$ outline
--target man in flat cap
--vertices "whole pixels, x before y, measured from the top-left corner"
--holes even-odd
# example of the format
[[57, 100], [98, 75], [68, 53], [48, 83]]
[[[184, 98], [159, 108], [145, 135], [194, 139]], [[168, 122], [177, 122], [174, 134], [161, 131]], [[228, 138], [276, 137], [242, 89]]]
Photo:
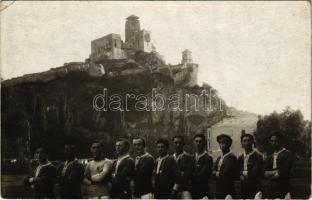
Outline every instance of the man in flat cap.
[[291, 152], [286, 149], [282, 146], [282, 142], [283, 136], [280, 131], [275, 131], [270, 135], [269, 140], [270, 138], [270, 143], [274, 151], [274, 153], [267, 158], [265, 165], [265, 171], [264, 176], [269, 179], [271, 184], [270, 191], [270, 196], [267, 198], [284, 198], [285, 196], [289, 191], [289, 181], [291, 169], [293, 161], [293, 157]]
[[241, 187], [241, 198], [246, 199], [253, 199], [255, 196], [257, 192], [261, 190], [261, 183], [260, 183], [263, 173], [263, 159], [262, 155], [253, 148], [254, 140], [254, 136], [248, 133], [242, 132], [241, 139], [241, 143], [244, 150], [243, 154], [239, 156], [238, 160], [238, 164], [240, 173]]
[[232, 198], [236, 198], [236, 194], [235, 190], [234, 181], [238, 176], [237, 159], [235, 155], [230, 151], [230, 147], [232, 143], [232, 140], [230, 136], [225, 134], [220, 134], [217, 138], [220, 148], [222, 152], [222, 155], [217, 158], [216, 162], [214, 167], [215, 171], [214, 173], [216, 178], [216, 198], [219, 199], [223, 199], [227, 196], [231, 194]]

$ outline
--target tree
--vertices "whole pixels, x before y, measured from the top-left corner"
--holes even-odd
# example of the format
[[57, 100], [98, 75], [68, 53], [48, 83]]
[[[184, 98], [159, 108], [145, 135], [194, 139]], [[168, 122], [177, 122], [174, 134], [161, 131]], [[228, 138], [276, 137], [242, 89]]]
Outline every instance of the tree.
[[310, 151], [311, 147], [310, 142], [311, 122], [307, 121], [304, 121], [303, 116], [300, 110], [293, 110], [289, 107], [286, 107], [280, 114], [275, 111], [269, 115], [263, 117], [259, 117], [257, 124], [257, 128], [255, 133], [256, 143], [259, 149], [268, 153], [272, 153], [272, 150], [270, 146], [268, 141], [270, 134], [274, 131], [280, 131], [284, 136], [284, 143], [285, 147], [294, 153], [297, 157], [306, 158], [310, 155]]

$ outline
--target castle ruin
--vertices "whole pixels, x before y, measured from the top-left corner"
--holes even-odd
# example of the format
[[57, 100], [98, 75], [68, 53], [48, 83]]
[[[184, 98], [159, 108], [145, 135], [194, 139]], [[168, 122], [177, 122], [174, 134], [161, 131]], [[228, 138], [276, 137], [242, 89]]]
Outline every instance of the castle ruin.
[[[112, 33], [100, 38], [91, 41], [91, 49], [90, 62], [93, 64], [98, 64], [106, 60], [112, 60], [129, 59], [133, 57], [136, 52], [156, 53], [156, 49], [151, 40], [151, 32], [145, 29], [141, 29], [140, 24], [139, 17], [132, 15], [126, 18], [125, 29], [125, 43], [121, 38], [119, 34]], [[197, 84], [198, 64], [193, 63], [192, 54], [190, 50], [187, 49], [182, 52], [182, 59], [180, 64], [167, 66], [171, 76], [177, 84], [184, 84], [189, 86], [193, 86]], [[157, 69], [157, 71], [164, 71], [164, 69]]]
[[8, 83], [11, 84], [27, 82], [44, 81], [44, 82], [52, 80], [58, 77], [62, 77], [69, 73], [76, 72], [87, 72], [91, 77], [112, 76], [132, 75], [144, 72], [155, 73], [155, 72], [167, 75], [171, 77], [176, 85], [191, 87], [197, 85], [198, 64], [194, 63], [192, 57], [192, 52], [187, 49], [182, 52], [182, 56], [181, 63], [174, 65], [166, 64], [163, 56], [158, 53], [151, 40], [151, 32], [141, 28], [139, 18], [138, 16], [132, 15], [126, 18], [125, 29], [125, 41], [122, 40], [120, 34], [112, 33], [100, 38], [91, 41], [91, 55], [83, 62], [74, 62], [66, 63], [62, 66], [54, 68], [44, 72], [29, 74], [9, 80]]
[[137, 51], [150, 52], [155, 49], [151, 41], [151, 36], [150, 31], [145, 30], [140, 28], [140, 24], [139, 17], [135, 16], [136, 15], [132, 15], [127, 18], [125, 25], [125, 42], [123, 42], [119, 34], [112, 33], [105, 36], [101, 38], [91, 41], [91, 54], [90, 59], [95, 63], [101, 60], [106, 59], [124, 59], [132, 57]]

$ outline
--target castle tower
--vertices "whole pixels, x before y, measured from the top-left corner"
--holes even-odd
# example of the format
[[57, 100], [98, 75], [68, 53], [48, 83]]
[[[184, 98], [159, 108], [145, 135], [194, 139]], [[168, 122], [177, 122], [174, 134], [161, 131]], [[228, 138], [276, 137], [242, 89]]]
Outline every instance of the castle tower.
[[150, 31], [144, 30], [145, 29], [141, 30], [139, 35], [138, 36], [138, 42], [139, 46], [138, 50], [140, 50], [144, 52], [151, 52], [153, 48], [153, 44], [151, 42], [151, 35]]
[[182, 64], [192, 63], [193, 62], [192, 57], [192, 52], [189, 50], [187, 49], [183, 51], [182, 54]]
[[190, 80], [189, 78], [188, 84], [189, 86], [193, 86], [197, 84], [198, 65], [198, 64], [193, 63], [192, 56], [192, 52], [189, 50], [187, 49], [182, 52], [182, 66], [187, 68], [188, 70], [189, 76], [190, 74]]
[[127, 19], [127, 20], [125, 24], [125, 42], [129, 44], [131, 47], [132, 48], [136, 48], [140, 45], [136, 43], [137, 39], [138, 34], [139, 36], [140, 28], [140, 24], [139, 17], [135, 16], [136, 15], [132, 15], [125, 19]]

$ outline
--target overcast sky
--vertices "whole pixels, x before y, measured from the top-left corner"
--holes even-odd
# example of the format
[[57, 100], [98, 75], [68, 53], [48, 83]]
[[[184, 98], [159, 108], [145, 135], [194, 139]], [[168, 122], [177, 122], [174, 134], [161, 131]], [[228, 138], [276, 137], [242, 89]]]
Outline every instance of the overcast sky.
[[311, 90], [310, 85], [311, 76], [310, 37], [311, 24], [310, 19], [310, 6], [308, 1], [244, 2], [232, 1], [206, 2], [202, 1], [160, 2], [149, 1], [145, 2], [92, 2], [57, 2], [53, 1], [43, 2], [22, 1], [16, 2], [1, 13], [1, 76], [6, 79], [29, 73], [44, 71], [70, 61], [82, 61], [90, 55], [90, 41], [110, 33], [119, 33], [123, 39], [125, 18], [132, 14], [140, 17], [141, 27], [152, 32], [151, 38], [159, 53], [165, 56], [167, 63], [175, 64], [181, 62], [181, 52], [186, 48], [192, 50], [194, 62], [199, 64], [199, 84], [206, 82], [218, 90], [220, 95], [228, 105], [244, 110], [260, 114], [268, 114], [275, 110], [280, 111], [288, 106], [302, 111], [306, 119], [310, 119]]

